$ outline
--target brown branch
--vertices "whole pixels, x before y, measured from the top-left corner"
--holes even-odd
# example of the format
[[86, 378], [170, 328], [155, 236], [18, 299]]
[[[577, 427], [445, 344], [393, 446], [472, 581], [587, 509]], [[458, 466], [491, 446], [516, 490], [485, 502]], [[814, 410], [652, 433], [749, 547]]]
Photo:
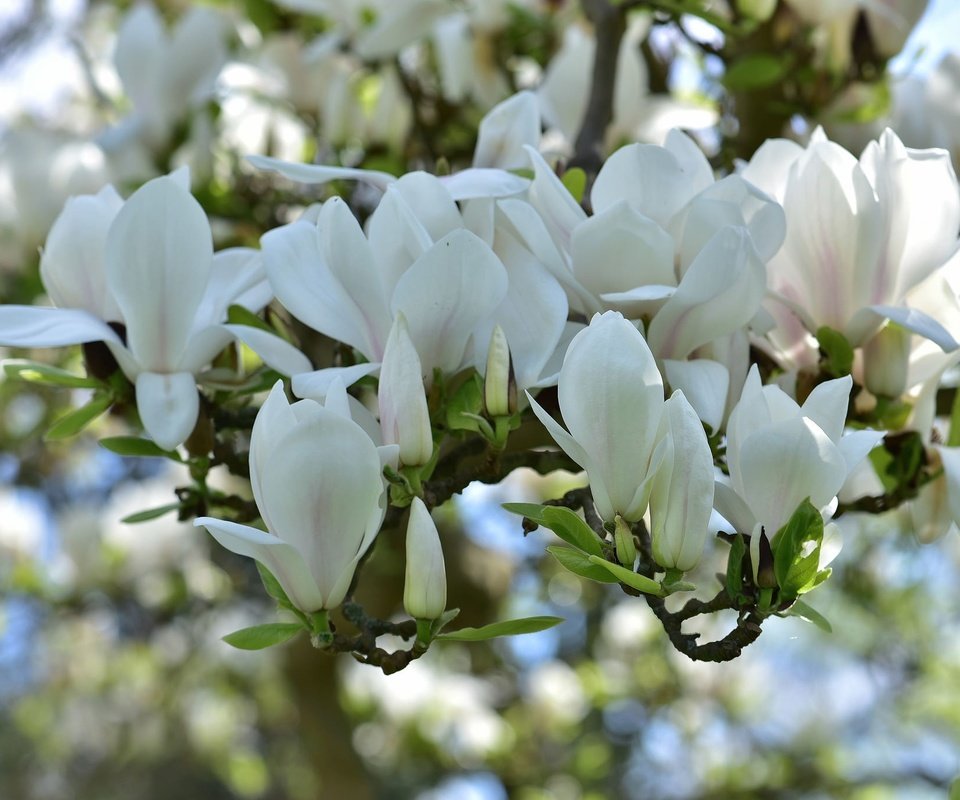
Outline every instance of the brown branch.
[[569, 166], [582, 168], [591, 182], [599, 171], [604, 159], [604, 140], [607, 129], [613, 117], [614, 90], [620, 44], [626, 29], [626, 13], [623, 7], [608, 0], [581, 0], [583, 11], [595, 28], [595, 51], [590, 92], [584, 118], [575, 142], [574, 155]]

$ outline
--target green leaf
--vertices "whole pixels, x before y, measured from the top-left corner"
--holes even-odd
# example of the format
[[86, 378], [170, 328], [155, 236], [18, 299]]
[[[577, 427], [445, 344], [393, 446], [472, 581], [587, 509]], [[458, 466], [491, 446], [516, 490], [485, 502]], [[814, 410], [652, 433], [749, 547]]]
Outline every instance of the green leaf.
[[268, 623], [239, 630], [222, 637], [225, 642], [236, 648], [246, 650], [258, 650], [286, 642], [305, 629], [301, 623]]
[[63, 386], [73, 388], [94, 388], [101, 387], [102, 383], [95, 378], [80, 376], [53, 366], [27, 360], [9, 360], [4, 362], [3, 367], [5, 373], [10, 379], [48, 385]]
[[550, 506], [528, 503], [504, 503], [501, 507], [507, 511], [527, 518], [535, 522], [539, 525], [545, 525], [544, 511]]
[[274, 598], [284, 607], [293, 608], [292, 604], [279, 581], [260, 561], [255, 561], [256, 566], [265, 589], [270, 597]]
[[122, 518], [121, 521], [127, 524], [134, 524], [148, 521], [157, 518], [180, 508], [180, 503], [174, 503], [135, 513]]
[[450, 622], [458, 616], [460, 612], [460, 608], [453, 608], [445, 611], [440, 617], [433, 621], [431, 629], [431, 639], [436, 637]]
[[756, 89], [770, 86], [780, 81], [787, 71], [786, 58], [764, 53], [756, 53], [743, 56], [732, 63], [728, 68], [722, 79], [725, 86], [730, 90], [737, 91]]
[[439, 634], [435, 638], [439, 640], [462, 641], [468, 642], [481, 641], [503, 636], [510, 636], [537, 632], [548, 629], [557, 625], [564, 621], [562, 617], [546, 616], [537, 616], [526, 618], [505, 621], [494, 623], [477, 628], [468, 627], [457, 630]]
[[452, 430], [469, 430], [475, 432], [480, 432], [480, 425], [478, 417], [482, 419], [483, 405], [483, 381], [479, 374], [475, 372], [461, 384], [447, 402], [446, 413], [446, 423], [448, 428]]
[[586, 186], [586, 175], [583, 169], [575, 167], [565, 171], [561, 179], [562, 183], [577, 203], [581, 203], [583, 198]]
[[256, 314], [241, 305], [235, 304], [228, 307], [227, 318], [228, 323], [232, 324], [245, 325], [269, 332], [276, 335], [276, 331], [271, 328], [267, 323]]
[[782, 599], [794, 598], [817, 577], [824, 528], [822, 516], [807, 497], [798, 507], [787, 522], [774, 538], [772, 543], [774, 550], [774, 570]]
[[832, 633], [832, 627], [829, 621], [821, 614], [806, 603], [800, 600], [796, 600], [786, 613], [790, 616], [798, 617], [815, 625], [822, 630], [828, 633]]
[[592, 563], [587, 555], [578, 550], [567, 547], [555, 546], [549, 546], [545, 549], [567, 570], [581, 577], [594, 581], [604, 583], [617, 583], [618, 579], [606, 570]]
[[100, 440], [99, 444], [106, 449], [122, 456], [143, 457], [162, 457], [182, 463], [181, 457], [174, 451], [168, 451], [161, 448], [151, 440], [132, 436], [119, 436], [117, 437], [108, 437]]
[[620, 582], [645, 593], [663, 597], [663, 591], [659, 583], [622, 566], [609, 562], [598, 556], [592, 554], [588, 560], [594, 564], [600, 566], [609, 572]]
[[506, 503], [501, 506], [509, 512], [521, 515], [554, 532], [558, 537], [586, 553], [601, 556], [603, 551], [600, 540], [596, 534], [576, 512], [564, 507], [522, 503]]
[[818, 341], [822, 358], [821, 365], [824, 371], [833, 377], [842, 377], [851, 373], [854, 356], [853, 349], [842, 333], [827, 326], [821, 326], [816, 332], [816, 337]]
[[544, 520], [541, 524], [547, 527], [563, 540], [589, 554], [600, 556], [603, 552], [601, 544], [597, 535], [579, 515], [570, 509], [563, 507], [547, 506], [542, 515]]
[[738, 533], [731, 544], [731, 549], [729, 553], [725, 584], [727, 593], [731, 600], [736, 601], [740, 597], [743, 578], [743, 558], [746, 552], [746, 544], [743, 535]]
[[109, 409], [113, 402], [112, 396], [107, 394], [96, 394], [88, 404], [67, 414], [56, 421], [44, 436], [44, 441], [56, 441], [71, 437], [87, 427], [91, 422]]

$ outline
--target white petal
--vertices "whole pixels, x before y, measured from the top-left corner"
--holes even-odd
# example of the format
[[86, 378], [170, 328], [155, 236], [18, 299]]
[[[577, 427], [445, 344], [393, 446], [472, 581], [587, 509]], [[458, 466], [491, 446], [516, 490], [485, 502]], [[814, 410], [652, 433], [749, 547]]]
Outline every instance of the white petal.
[[294, 394], [300, 397], [322, 401], [325, 397], [334, 380], [341, 380], [345, 386], [351, 386], [363, 377], [377, 373], [381, 366], [380, 362], [368, 362], [345, 367], [333, 367], [299, 374], [292, 376], [292, 387]]
[[802, 407], [802, 414], [816, 423], [834, 443], [839, 442], [845, 425], [853, 381], [850, 375], [818, 384], [808, 396]]
[[[274, 297], [268, 282], [260, 251], [250, 248], [234, 247], [216, 253], [212, 261], [210, 277], [202, 302], [196, 314], [197, 326], [203, 327], [225, 321], [229, 306], [235, 304], [243, 305], [256, 313]], [[241, 301], [245, 296], [255, 300], [254, 305], [248, 305]]]
[[526, 191], [530, 184], [529, 180], [501, 169], [477, 167], [463, 170], [448, 176], [442, 176], [438, 179], [454, 200], [464, 200], [489, 197], [494, 198], [515, 195]]
[[852, 472], [857, 465], [863, 460], [874, 447], [878, 445], [885, 435], [885, 431], [860, 430], [848, 433], [842, 437], [838, 443], [838, 448], [847, 466], [848, 472]]
[[868, 309], [883, 317], [887, 318], [907, 329], [934, 342], [946, 352], [951, 352], [960, 348], [960, 344], [942, 324], [926, 313], [918, 309], [885, 305], [873, 305]]
[[[350, 223], [343, 217], [332, 215], [324, 220], [329, 224], [322, 230], [305, 221], [299, 221], [270, 231], [261, 238], [265, 268], [272, 288], [278, 300], [296, 317], [315, 330], [353, 347], [369, 358], [378, 358], [376, 328], [371, 327], [360, 304], [369, 299], [375, 304], [375, 284], [370, 286], [369, 293], [353, 297], [343, 284], [328, 257], [328, 245], [339, 233], [347, 243], [344, 247], [349, 254], [355, 251], [352, 245], [354, 234], [362, 235], [355, 220]], [[341, 223], [352, 226], [356, 231], [340, 227]], [[370, 318], [370, 322], [378, 322], [377, 318]]]
[[299, 609], [308, 613], [318, 610], [323, 607], [324, 598], [310, 574], [302, 554], [293, 547], [272, 535], [251, 527], [209, 517], [201, 517], [194, 520], [194, 525], [206, 527], [212, 536], [224, 547], [237, 554], [252, 558], [260, 562], [275, 576], [294, 605]]
[[145, 369], [160, 371], [175, 370], [194, 325], [195, 316], [207, 287], [212, 265], [213, 252], [211, 232], [205, 213], [197, 201], [171, 178], [161, 177], [148, 182], [130, 197], [119, 212], [109, 232], [106, 253], [108, 281], [126, 322], [128, 347]]
[[940, 447], [938, 450], [944, 470], [944, 475], [947, 486], [947, 494], [950, 514], [955, 524], [960, 525], [960, 447]]
[[714, 501], [714, 471], [713, 458], [700, 419], [681, 391], [676, 391], [665, 404], [661, 432], [669, 445], [654, 477], [650, 500], [651, 529], [653, 552], [661, 566], [687, 571], [693, 569], [699, 561], [703, 551]]
[[170, 450], [183, 443], [191, 434], [196, 424], [199, 411], [199, 397], [194, 376], [189, 373], [160, 374], [151, 372], [141, 372], [136, 379], [136, 394], [137, 406], [145, 432], [161, 447]]
[[711, 428], [714, 433], [720, 431], [724, 413], [729, 384], [729, 372], [722, 363], [706, 359], [699, 359], [688, 361], [677, 361], [664, 359], [665, 376], [672, 389], [682, 391], [683, 395], [695, 410], [699, 418]]
[[432, 382], [434, 368], [447, 374], [455, 372], [463, 362], [469, 337], [475, 328], [496, 310], [506, 293], [508, 284], [506, 269], [494, 253], [482, 240], [466, 230], [457, 230], [440, 240], [413, 264], [397, 283], [392, 302], [393, 314], [403, 313], [407, 320], [411, 337], [420, 356], [425, 379]]
[[539, 213], [552, 239], [562, 251], [569, 252], [570, 238], [574, 229], [587, 218], [585, 213], [540, 154], [534, 148], [527, 146], [526, 151], [534, 169], [535, 177], [529, 189], [529, 201]]
[[502, 169], [515, 169], [524, 167], [529, 163], [523, 145], [536, 148], [540, 142], [541, 128], [540, 113], [536, 95], [529, 91], [521, 91], [498, 104], [485, 115], [479, 125], [473, 161], [474, 167], [496, 167]]
[[10, 305], [0, 307], [0, 345], [11, 347], [57, 347], [98, 341], [111, 342], [120, 347], [122, 342], [115, 332], [101, 320], [82, 310]]
[[354, 45], [355, 52], [363, 59], [375, 60], [394, 56], [403, 48], [426, 35], [434, 23], [448, 8], [445, 0], [413, 0], [404, 4], [389, 4], [372, 25], [364, 29], [357, 39]]
[[426, 464], [432, 456], [433, 442], [431, 425], [420, 360], [408, 333], [406, 321], [402, 314], [398, 314], [388, 339], [380, 374], [378, 393], [378, 403], [384, 442], [399, 444], [401, 463], [416, 466]]
[[651, 284], [675, 285], [674, 260], [674, 245], [672, 237], [657, 224], [625, 202], [621, 201], [608, 209], [591, 217], [575, 229], [571, 238], [571, 251], [574, 276], [595, 295], [616, 292], [624, 292]]
[[[568, 315], [567, 298], [560, 284], [526, 247], [505, 231], [497, 233], [496, 251], [505, 265], [509, 278], [507, 294], [497, 312], [496, 319], [506, 336], [510, 349], [518, 389], [522, 390], [534, 384], [539, 379], [548, 360], [553, 353], [563, 333]], [[481, 341], [490, 341], [488, 336]]]
[[256, 168], [277, 173], [293, 181], [311, 184], [321, 184], [336, 180], [357, 180], [374, 186], [382, 190], [397, 180], [396, 176], [382, 171], [289, 162], [271, 157], [252, 155], [246, 158]]
[[728, 484], [715, 480], [714, 489], [714, 504], [717, 511], [734, 528], [734, 532], [746, 533], [753, 530], [756, 523], [756, 518], [745, 501]]
[[594, 317], [589, 326], [578, 334], [569, 345], [559, 379], [559, 402], [564, 421], [569, 431], [595, 464], [615, 510], [622, 514], [630, 508], [638, 486], [646, 477], [664, 403], [662, 380], [650, 350], [639, 331], [618, 313], [608, 312]]
[[279, 437], [267, 455], [261, 478], [262, 510], [269, 516], [272, 532], [302, 553], [328, 607], [338, 605], [342, 600], [358, 557], [372, 541], [383, 514], [379, 504], [383, 489], [379, 454], [367, 434], [355, 423], [325, 409], [316, 409], [310, 417]]
[[251, 349], [271, 368], [284, 375], [290, 376], [310, 372], [313, 366], [307, 357], [291, 344], [273, 333], [252, 326], [228, 324], [222, 327]]
[[180, 18], [171, 37], [169, 55], [165, 62], [164, 80], [165, 98], [168, 102], [196, 103], [212, 95], [217, 75], [228, 58], [224, 40], [227, 32], [224, 18], [208, 8], [194, 7]]
[[783, 423], [770, 425], [747, 436], [740, 449], [740, 465], [744, 498], [757, 519], [764, 525], [770, 537], [785, 523], [804, 499], [809, 497], [814, 506], [821, 507], [830, 502], [840, 489], [847, 475], [847, 465], [841, 453], [819, 427], [806, 418], [795, 418]]
[[755, 314], [765, 293], [766, 271], [756, 252], [748, 233], [744, 228], [726, 227], [714, 236], [689, 267], [675, 293], [656, 315], [650, 325], [648, 339], [651, 349], [661, 358], [682, 359], [698, 347], [731, 333], [747, 323]]
[[51, 228], [41, 255], [40, 268], [41, 278], [49, 296], [58, 307], [82, 309], [104, 320], [122, 322], [120, 313], [106, 285], [104, 254], [108, 229], [124, 202], [113, 187], [108, 185], [96, 195], [71, 197]]
[[152, 4], [139, 4], [125, 15], [118, 31], [114, 59], [114, 63], [126, 94], [137, 108], [146, 108], [157, 93], [167, 52], [166, 35], [161, 17]]

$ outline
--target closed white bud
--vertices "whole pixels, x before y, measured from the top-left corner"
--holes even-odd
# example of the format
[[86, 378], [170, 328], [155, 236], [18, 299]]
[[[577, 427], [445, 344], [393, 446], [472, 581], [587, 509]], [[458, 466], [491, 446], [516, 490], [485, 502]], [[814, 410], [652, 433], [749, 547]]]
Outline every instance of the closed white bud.
[[892, 322], [885, 326], [868, 341], [863, 350], [864, 364], [864, 381], [867, 388], [874, 395], [896, 398], [900, 397], [906, 389], [912, 332]]
[[410, 509], [406, 540], [406, 563], [404, 597], [404, 606], [407, 613], [416, 619], [436, 619], [442, 615], [446, 607], [446, 580], [444, 559], [437, 529], [427, 508], [420, 498], [414, 497]]
[[508, 342], [501, 326], [496, 325], [491, 336], [486, 366], [484, 386], [484, 402], [487, 415], [491, 417], [512, 415], [517, 409], [517, 389]]
[[421, 361], [409, 334], [404, 314], [398, 314], [391, 329], [385, 349], [381, 369], [378, 396], [381, 428], [385, 444], [399, 444], [400, 464], [410, 466], [419, 466], [427, 463], [433, 455], [433, 441], [429, 413], [421, 369]]

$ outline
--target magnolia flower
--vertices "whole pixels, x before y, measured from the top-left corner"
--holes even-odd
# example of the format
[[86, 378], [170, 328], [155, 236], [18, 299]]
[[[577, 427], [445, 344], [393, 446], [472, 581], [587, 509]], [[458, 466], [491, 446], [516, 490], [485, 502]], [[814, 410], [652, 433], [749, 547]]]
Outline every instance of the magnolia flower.
[[[41, 261], [41, 274], [51, 299], [59, 308], [0, 306], [0, 344], [17, 347], [54, 347], [98, 341], [106, 343], [125, 375], [135, 383], [137, 406], [145, 430], [161, 447], [172, 448], [183, 442], [194, 428], [199, 409], [195, 376], [234, 338], [242, 340], [260, 354], [271, 366], [287, 374], [310, 368], [307, 359], [286, 342], [266, 332], [245, 326], [224, 324], [228, 305], [239, 302], [257, 311], [272, 298], [256, 251], [237, 248], [214, 254], [210, 229], [205, 213], [186, 187], [188, 176], [183, 171], [147, 182], [124, 203], [110, 186], [96, 196], [73, 198], [55, 223]], [[116, 333], [115, 323], [122, 325], [123, 335]]]
[[726, 453], [730, 484], [716, 482], [716, 509], [741, 533], [756, 533], [761, 525], [768, 537], [772, 537], [786, 522], [804, 499], [808, 498], [828, 519], [837, 494], [851, 472], [884, 435], [882, 431], [861, 430], [843, 435], [852, 381], [850, 376], [818, 384], [801, 406], [775, 385], [762, 386], [758, 369], [754, 364], [749, 374], [739, 402], [728, 419]]
[[277, 382], [257, 416], [252, 430], [250, 449], [250, 479], [254, 498], [268, 532], [224, 520], [205, 517], [197, 518], [193, 524], [205, 527], [227, 550], [259, 560], [277, 578], [292, 603], [305, 613], [334, 608], [343, 602], [358, 563], [375, 538], [385, 514], [385, 488], [381, 473], [383, 456], [365, 431], [340, 408], [336, 410], [306, 399], [290, 406], [284, 394], [282, 382]]
[[[662, 381], [651, 353], [639, 331], [616, 311], [597, 316], [570, 342], [559, 378], [559, 403], [569, 434], [532, 398], [531, 407], [559, 446], [586, 471], [598, 512], [607, 523], [621, 519], [632, 523], [642, 518], [650, 504], [654, 556], [663, 568], [686, 570], [693, 568], [701, 556], [713, 503], [713, 458], [699, 418], [680, 391], [664, 402]], [[628, 552], [625, 563], [633, 561]]]
[[679, 390], [665, 403], [656, 440], [664, 445], [662, 461], [654, 478], [650, 500], [651, 542], [654, 559], [664, 568], [689, 571], [697, 565], [704, 549], [714, 498], [714, 469], [712, 453], [698, 415]]
[[[315, 329], [360, 351], [369, 362], [345, 370], [347, 383], [376, 370], [383, 358], [388, 334], [396, 314], [403, 313], [427, 383], [432, 382], [435, 369], [450, 375], [469, 363], [473, 333], [501, 303], [507, 290], [507, 275], [502, 263], [483, 241], [462, 227], [462, 219], [456, 205], [436, 179], [423, 173], [411, 173], [391, 187], [369, 222], [369, 232], [366, 236], [346, 204], [336, 197], [324, 203], [314, 223], [305, 218], [267, 233], [262, 239], [265, 267], [277, 298], [298, 318]], [[301, 396], [322, 396], [335, 370], [294, 376], [294, 391]], [[412, 215], [411, 204], [425, 209], [424, 223]]]
[[526, 201], [505, 199], [498, 203], [524, 245], [548, 268], [566, 291], [572, 307], [589, 315], [610, 307], [634, 318], [652, 316], [647, 339], [657, 358], [683, 359], [701, 347], [748, 324], [759, 311], [765, 288], [764, 260], [772, 256], [782, 241], [783, 214], [773, 201], [735, 175], [714, 184], [712, 169], [694, 142], [676, 130], [669, 135], [665, 146], [632, 145], [619, 149], [603, 166], [590, 195], [595, 214], [589, 218], [538, 153], [526, 148], [536, 173]]
[[404, 591], [404, 608], [409, 615], [417, 619], [437, 619], [442, 615], [446, 607], [447, 586], [444, 559], [438, 532], [428, 509], [419, 497], [414, 497], [410, 509], [406, 538], [406, 565]]
[[190, 109], [195, 109], [212, 96], [215, 80], [227, 57], [225, 42], [225, 26], [219, 15], [207, 8], [195, 7], [182, 16], [171, 33], [165, 32], [163, 20], [152, 4], [140, 3], [127, 13], [118, 31], [114, 61], [124, 89], [134, 108], [134, 114], [126, 124], [128, 131], [154, 148], [165, 146], [175, 126]]
[[842, 332], [853, 347], [862, 346], [888, 318], [950, 350], [958, 344], [936, 319], [904, 303], [909, 292], [945, 263], [957, 249], [960, 226], [960, 190], [947, 153], [939, 150], [910, 150], [889, 130], [865, 149], [859, 161], [817, 129], [806, 149], [786, 140], [770, 140], [760, 148], [740, 175], [780, 200], [786, 213], [787, 231], [783, 247], [769, 263], [768, 271], [771, 289], [778, 302], [768, 304], [777, 325], [768, 335], [777, 356], [789, 366], [812, 367], [818, 355], [808, 336], [824, 325]]
[[409, 334], [405, 317], [401, 312], [396, 317], [385, 348], [378, 389], [378, 399], [381, 427], [385, 442], [399, 445], [400, 464], [418, 466], [426, 464], [431, 458], [433, 451], [433, 442], [430, 418], [422, 375], [421, 363]]

